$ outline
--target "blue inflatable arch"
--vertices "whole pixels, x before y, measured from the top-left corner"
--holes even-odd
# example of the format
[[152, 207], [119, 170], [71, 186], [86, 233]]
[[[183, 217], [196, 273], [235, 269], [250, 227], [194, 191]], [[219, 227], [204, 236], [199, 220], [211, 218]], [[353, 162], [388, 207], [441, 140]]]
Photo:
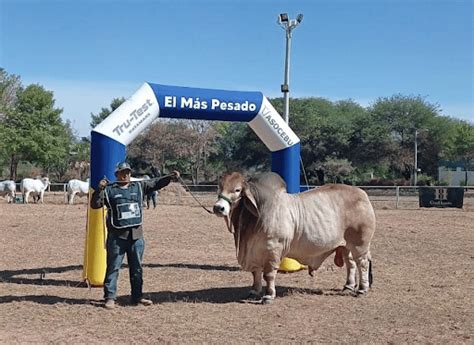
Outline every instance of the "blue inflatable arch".
[[[266, 97], [260, 92], [244, 92], [182, 87], [144, 83], [140, 89], [96, 127], [91, 132], [91, 170], [90, 187], [95, 190], [104, 176], [111, 180], [115, 180], [114, 172], [117, 162], [125, 160], [127, 145], [158, 117], [169, 118], [247, 122], [261, 140], [272, 153], [272, 171], [277, 173], [286, 181], [288, 193], [296, 193], [300, 191], [299, 167], [300, 153], [300, 140], [276, 111]], [[83, 278], [93, 285], [102, 285], [105, 274], [105, 254], [104, 243], [105, 239], [104, 212], [99, 210], [93, 210], [89, 207]]]
[[242, 92], [170, 86], [148, 83], [144, 83], [139, 90], [94, 129], [91, 134], [91, 187], [96, 188], [100, 180], [105, 176], [111, 180], [115, 180], [114, 171], [116, 163], [125, 159], [127, 145], [154, 120], [158, 117], [169, 118], [247, 122], [257, 135], [272, 153], [272, 170], [280, 175], [286, 182], [288, 192], [293, 193], [299, 192], [300, 184], [299, 174], [300, 144], [299, 139], [277, 112], [264, 95], [260, 92]]

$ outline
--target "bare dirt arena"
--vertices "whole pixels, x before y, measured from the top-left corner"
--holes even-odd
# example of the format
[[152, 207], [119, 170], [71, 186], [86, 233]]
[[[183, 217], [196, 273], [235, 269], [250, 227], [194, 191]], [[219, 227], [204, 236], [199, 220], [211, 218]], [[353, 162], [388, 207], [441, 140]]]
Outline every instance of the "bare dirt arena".
[[397, 209], [376, 208], [378, 224], [372, 247], [374, 270], [374, 284], [368, 296], [359, 298], [339, 295], [345, 280], [345, 268], [336, 268], [331, 255], [312, 279], [305, 270], [295, 273], [277, 275], [277, 298], [271, 306], [245, 301], [252, 274], [240, 271], [236, 261], [232, 238], [221, 219], [208, 214], [198, 206], [182, 206], [166, 204], [160, 199], [156, 210], [145, 210], [145, 250], [144, 289], [154, 306], [129, 306], [129, 286], [127, 269], [122, 269], [119, 281], [119, 306], [110, 312], [102, 307], [102, 288], [79, 287], [82, 272], [87, 206], [84, 197], [77, 205], [67, 206], [47, 195], [44, 204], [7, 204], [4, 198], [0, 200], [1, 237], [0, 286], [0, 343], [216, 343], [364, 343], [369, 344], [430, 343], [445, 344], [474, 343], [473, 321], [474, 206], [468, 205], [461, 209]]

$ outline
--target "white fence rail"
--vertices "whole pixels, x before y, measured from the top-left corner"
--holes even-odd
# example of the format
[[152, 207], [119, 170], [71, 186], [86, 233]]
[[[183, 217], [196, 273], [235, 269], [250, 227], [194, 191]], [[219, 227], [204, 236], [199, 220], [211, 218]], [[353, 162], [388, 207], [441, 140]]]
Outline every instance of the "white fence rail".
[[[366, 191], [375, 208], [388, 209], [396, 208], [407, 209], [414, 209], [419, 207], [419, 203], [418, 192], [420, 187], [406, 186], [360, 186], [358, 187]], [[189, 205], [194, 205], [199, 206], [195, 199], [196, 197], [204, 206], [212, 206], [216, 199], [218, 186], [210, 184], [208, 185], [186, 185], [181, 188], [176, 188], [175, 193], [165, 192], [161, 192], [158, 197], [158, 203], [166, 204]], [[56, 196], [54, 203], [60, 203], [59, 196], [66, 204], [67, 200], [66, 193], [67, 183], [51, 183], [45, 194], [45, 203], [48, 203], [48, 199], [52, 199]], [[464, 187], [464, 203], [474, 207], [474, 185]], [[74, 203], [87, 203], [86, 198], [78, 198]], [[444, 186], [429, 186], [432, 188], [447, 188]], [[318, 188], [318, 186], [309, 186], [309, 189]], [[17, 184], [17, 191], [19, 191], [19, 184]]]

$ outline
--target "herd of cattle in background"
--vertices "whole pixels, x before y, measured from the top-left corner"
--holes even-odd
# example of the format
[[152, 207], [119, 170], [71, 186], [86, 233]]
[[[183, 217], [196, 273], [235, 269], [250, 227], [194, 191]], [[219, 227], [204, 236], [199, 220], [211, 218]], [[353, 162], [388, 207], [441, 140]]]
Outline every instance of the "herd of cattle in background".
[[[0, 181], [0, 196], [5, 197], [8, 203], [20, 202], [28, 204], [30, 193], [34, 203], [43, 203], [44, 192], [49, 188], [50, 182], [48, 177], [38, 177], [34, 179], [30, 178], [24, 178], [20, 183], [20, 190], [22, 198], [18, 199], [16, 194], [16, 183], [12, 180]], [[66, 185], [66, 203], [72, 205], [74, 202], [75, 195], [81, 197], [88, 195], [89, 189], [89, 179], [83, 181], [76, 179], [71, 179]], [[132, 177], [131, 180], [136, 181], [150, 179], [150, 177], [146, 175], [139, 177]]]
[[[34, 203], [43, 203], [44, 192], [48, 189], [50, 182], [48, 177], [40, 177], [35, 179], [29, 178], [24, 178], [20, 184], [20, 190], [22, 197], [20, 202], [28, 204], [30, 193]], [[89, 182], [76, 179], [71, 179], [66, 186], [67, 204], [74, 204], [74, 197], [77, 195], [81, 197], [87, 195], [89, 190]], [[17, 201], [16, 192], [16, 184], [13, 180], [0, 181], [0, 196], [6, 197], [8, 203], [12, 203]]]

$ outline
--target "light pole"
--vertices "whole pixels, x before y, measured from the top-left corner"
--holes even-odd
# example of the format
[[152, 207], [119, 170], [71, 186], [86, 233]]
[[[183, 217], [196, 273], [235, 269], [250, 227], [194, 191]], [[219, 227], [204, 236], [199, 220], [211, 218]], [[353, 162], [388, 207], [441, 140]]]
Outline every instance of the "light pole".
[[287, 124], [289, 121], [289, 74], [290, 56], [291, 46], [292, 30], [298, 26], [301, 22], [303, 18], [303, 14], [299, 14], [296, 19], [289, 19], [288, 14], [286, 13], [281, 13], [278, 18], [278, 24], [285, 30], [286, 34], [286, 46], [285, 65], [284, 84], [281, 85], [281, 90], [284, 94], [284, 119]]
[[416, 187], [417, 183], [418, 164], [418, 158], [417, 160], [418, 150], [418, 146], [417, 139], [419, 132], [426, 131], [428, 131], [428, 129], [420, 129], [422, 130], [415, 129], [414, 142], [414, 180], [413, 178], [414, 183], [414, 187]]
[[417, 169], [418, 171], [417, 164], [417, 152], [417, 139], [418, 131], [419, 130], [415, 129], [415, 133], [414, 148], [414, 187], [416, 187], [417, 183]]

